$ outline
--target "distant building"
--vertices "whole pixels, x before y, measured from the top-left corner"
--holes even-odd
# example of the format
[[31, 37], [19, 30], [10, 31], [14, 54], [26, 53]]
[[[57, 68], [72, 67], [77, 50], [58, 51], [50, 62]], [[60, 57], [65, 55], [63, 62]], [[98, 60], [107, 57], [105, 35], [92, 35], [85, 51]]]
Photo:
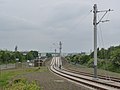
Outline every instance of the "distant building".
[[41, 59], [35, 59], [34, 62], [34, 67], [45, 66], [45, 62]]
[[65, 54], [68, 56], [79, 55], [86, 55], [86, 52], [82, 52], [80, 53], [71, 53]]
[[30, 51], [21, 51], [21, 53], [24, 55], [28, 55], [26, 54]]
[[79, 53], [82, 55], [83, 55], [87, 54], [84, 52]]
[[68, 53], [68, 56], [71, 56], [80, 54], [82, 53]]
[[46, 57], [46, 53], [41, 53], [40, 56], [42, 57]]

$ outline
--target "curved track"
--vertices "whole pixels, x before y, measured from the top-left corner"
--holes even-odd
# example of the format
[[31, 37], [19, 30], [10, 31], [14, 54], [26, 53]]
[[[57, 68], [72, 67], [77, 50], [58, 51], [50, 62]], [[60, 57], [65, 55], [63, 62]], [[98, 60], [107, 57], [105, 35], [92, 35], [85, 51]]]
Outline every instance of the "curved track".
[[[66, 68], [68, 69], [63, 68], [63, 70], [74, 73], [87, 76], [92, 77], [93, 77], [93, 74], [84, 72], [81, 72], [77, 70], [75, 70], [71, 68]], [[103, 75], [98, 75], [98, 78], [101, 79], [108, 80], [116, 82], [119, 82], [120, 84], [120, 78], [112, 77], [111, 76], [107, 77]]]
[[109, 80], [105, 80], [104, 78], [102, 78], [98, 80], [95, 79], [95, 80], [90, 76], [86, 75], [88, 74], [81, 75], [72, 70], [67, 70], [62, 68], [61, 70], [59, 67], [62, 63], [61, 64], [61, 59], [58, 57], [54, 57], [51, 62], [51, 68], [50, 66], [51, 70], [52, 71], [57, 74], [65, 78], [69, 79], [73, 81], [87, 86], [88, 88], [88, 86], [94, 88], [94, 89], [105, 90], [120, 90], [120, 83], [118, 82], [113, 82], [111, 83], [107, 81]]

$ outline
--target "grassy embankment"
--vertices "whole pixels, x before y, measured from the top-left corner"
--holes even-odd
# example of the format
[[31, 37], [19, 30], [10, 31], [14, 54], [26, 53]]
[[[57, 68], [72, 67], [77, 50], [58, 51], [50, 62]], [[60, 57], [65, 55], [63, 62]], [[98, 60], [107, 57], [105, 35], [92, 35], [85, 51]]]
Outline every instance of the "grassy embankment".
[[[11, 90], [15, 90], [15, 88], [28, 88], [31, 90], [40, 90], [40, 88], [35, 81], [31, 82], [32, 83], [28, 82], [28, 80], [24, 78], [20, 78], [15, 80], [14, 78], [21, 75], [35, 72], [42, 72], [46, 70], [46, 68], [44, 67], [40, 68], [42, 69], [34, 68], [29, 68], [19, 69], [5, 70], [0, 71], [0, 89]], [[21, 89], [17, 89], [19, 90]], [[19, 87], [20, 86], [22, 87]], [[35, 88], [37, 89], [34, 89]]]
[[[93, 68], [89, 68], [86, 66], [81, 65], [77, 64], [79, 65], [67, 64], [63, 67], [67, 69], [68, 67], [68, 69], [71, 68], [74, 70], [82, 72], [84, 72], [93, 74], [94, 73], [94, 69]], [[112, 72], [107, 70], [97, 69], [98, 76], [99, 75], [104, 75], [110, 77], [108, 76], [114, 77], [116, 77], [120, 78], [120, 74], [118, 73]]]

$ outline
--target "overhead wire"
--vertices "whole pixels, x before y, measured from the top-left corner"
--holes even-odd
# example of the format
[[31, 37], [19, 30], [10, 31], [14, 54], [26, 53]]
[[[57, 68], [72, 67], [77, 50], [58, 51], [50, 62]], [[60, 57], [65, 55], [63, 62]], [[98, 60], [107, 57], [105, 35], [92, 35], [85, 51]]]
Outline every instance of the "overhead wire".
[[79, 25], [79, 26], [85, 22], [85, 21], [91, 13], [92, 11], [91, 9], [87, 14], [83, 15], [79, 20], [81, 22], [76, 23], [73, 28], [75, 29], [75, 27]]
[[[98, 32], [97, 31], [98, 39], [98, 46], [99, 44], [98, 48], [99, 47], [103, 46], [101, 45], [102, 41], [101, 43], [101, 39], [100, 35], [101, 37], [100, 32], [101, 31], [97, 30]], [[99, 16], [98, 14], [98, 18], [99, 20]]]
[[81, 21], [83, 21], [79, 23], [79, 24], [84, 22], [91, 13], [93, 11], [91, 10], [90, 9], [89, 13], [88, 13], [83, 17], [82, 17]]
[[[105, 48], [104, 42], [103, 35], [101, 27], [101, 24], [97, 25], [99, 26], [99, 32], [101, 32], [97, 34], [100, 35], [101, 41], [101, 48]], [[105, 62], [105, 66], [104, 64], [103, 67], [105, 70], [108, 70], [108, 66], [107, 62], [108, 64], [107, 59], [105, 56], [106, 56], [105, 50], [104, 49], [103, 53], [102, 53], [105, 58], [104, 58]], [[109, 79], [110, 81], [111, 79], [108, 73], [105, 71], [105, 75], [107, 80]], [[99, 14], [98, 17], [99, 19]], [[107, 17], [108, 19], [108, 14]]]

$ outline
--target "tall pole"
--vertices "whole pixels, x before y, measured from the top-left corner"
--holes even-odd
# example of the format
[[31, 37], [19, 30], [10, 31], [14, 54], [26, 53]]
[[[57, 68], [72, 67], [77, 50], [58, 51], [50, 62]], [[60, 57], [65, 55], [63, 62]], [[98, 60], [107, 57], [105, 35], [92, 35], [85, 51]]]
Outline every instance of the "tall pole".
[[[97, 4], [94, 4], [93, 8], [94, 10], [93, 9], [94, 17], [93, 21], [94, 29], [94, 78], [97, 79], [97, 25], [101, 22], [106, 22], [110, 20], [106, 20], [102, 21], [102, 20], [107, 13], [107, 12], [112, 11], [114, 11], [110, 9], [108, 10], [98, 11], [97, 8]], [[99, 21], [97, 23], [97, 13], [99, 13], [100, 12], [105, 12]]]
[[59, 64], [60, 62], [59, 68], [61, 69], [62, 64], [61, 55], [62, 44], [60, 40], [59, 44], [60, 46], [59, 50], [60, 48], [59, 57], [60, 57]]
[[60, 49], [59, 55], [61, 58], [61, 54], [62, 44], [60, 40], [59, 44], [60, 46], [59, 50]]
[[55, 58], [56, 56], [56, 48], [55, 50]]
[[56, 60], [56, 48], [55, 51], [55, 67], [57, 65]]
[[97, 4], [94, 4], [93, 9], [94, 9], [93, 14], [94, 12], [94, 18], [93, 22], [94, 28], [94, 78], [97, 78]]

